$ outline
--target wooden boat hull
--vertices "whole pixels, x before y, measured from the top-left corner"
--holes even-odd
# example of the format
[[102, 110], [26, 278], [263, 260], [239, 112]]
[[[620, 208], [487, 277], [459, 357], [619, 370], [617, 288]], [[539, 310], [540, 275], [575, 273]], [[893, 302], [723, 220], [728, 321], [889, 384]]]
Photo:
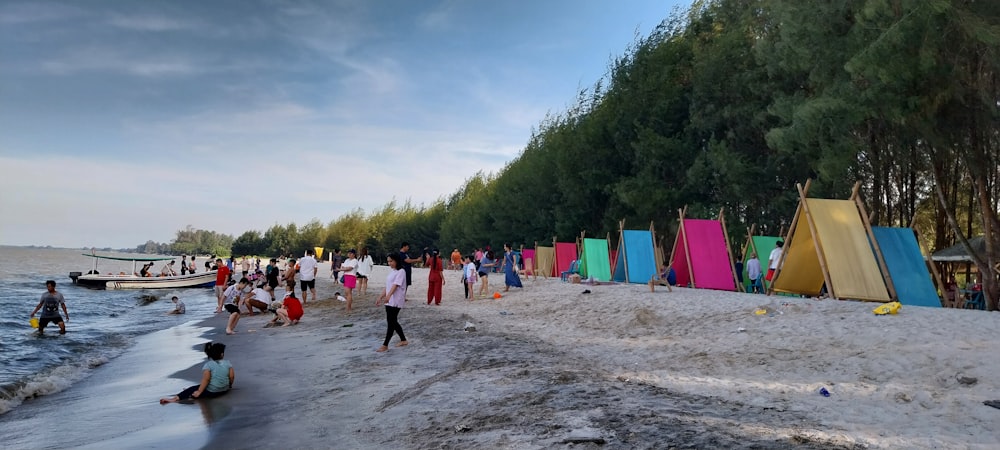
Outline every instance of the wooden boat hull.
[[173, 276], [149, 277], [123, 276], [96, 274], [81, 274], [77, 272], [70, 273], [70, 277], [75, 284], [94, 289], [166, 289], [214, 287], [216, 279], [216, 271], [210, 271], [201, 273]]

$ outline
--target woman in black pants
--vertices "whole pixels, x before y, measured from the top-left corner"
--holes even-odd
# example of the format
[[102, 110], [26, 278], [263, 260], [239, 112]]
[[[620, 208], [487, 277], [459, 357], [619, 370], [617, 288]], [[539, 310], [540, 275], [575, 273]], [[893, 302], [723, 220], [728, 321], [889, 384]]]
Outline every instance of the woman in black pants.
[[402, 347], [408, 345], [401, 326], [398, 321], [398, 315], [405, 302], [406, 284], [406, 277], [405, 272], [402, 268], [402, 258], [397, 252], [389, 255], [388, 263], [391, 270], [387, 277], [385, 291], [376, 299], [376, 307], [385, 304], [387, 323], [387, 331], [383, 344], [376, 352], [384, 352], [388, 350], [388, 345], [394, 333], [398, 334], [400, 340], [396, 347]]

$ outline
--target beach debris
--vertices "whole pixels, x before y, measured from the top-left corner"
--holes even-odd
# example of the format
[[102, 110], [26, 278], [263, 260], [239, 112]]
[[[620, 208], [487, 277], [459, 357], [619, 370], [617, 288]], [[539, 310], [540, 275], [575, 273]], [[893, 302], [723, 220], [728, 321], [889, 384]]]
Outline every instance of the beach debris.
[[747, 329], [743, 327], [739, 327], [737, 330], [737, 332], [746, 332], [747, 330]]
[[1000, 400], [988, 400], [983, 402], [984, 405], [999, 409], [1000, 409]]
[[455, 432], [460, 433], [471, 431], [471, 426], [465, 424], [455, 425]]
[[770, 317], [776, 316], [784, 313], [776, 310], [770, 306], [765, 305], [763, 306], [759, 306], [753, 313], [758, 316], [766, 315]]
[[353, 327], [354, 324], [352, 323], [349, 323], [342, 325], [342, 327]]
[[492, 298], [496, 299], [500, 299], [502, 296], [500, 292], [498, 291], [493, 293]]
[[978, 381], [979, 380], [975, 377], [957, 376], [957, 379], [959, 383], [963, 385], [970, 386], [975, 385]]
[[471, 322], [466, 322], [464, 327], [464, 331], [469, 332], [474, 332], [477, 330], [476, 329], [475, 325]]
[[884, 315], [891, 314], [893, 315], [897, 314], [902, 305], [898, 302], [892, 302], [881, 305], [873, 310], [873, 313], [877, 315]]
[[589, 294], [592, 292], [588, 289], [587, 289], [583, 291], [582, 294]]
[[825, 397], [830, 397], [831, 394], [830, 393], [825, 387], [821, 387], [818, 392], [819, 392], [819, 394]]
[[502, 315], [512, 315], [515, 314], [507, 311], [506, 311], [500, 311], [499, 314]]

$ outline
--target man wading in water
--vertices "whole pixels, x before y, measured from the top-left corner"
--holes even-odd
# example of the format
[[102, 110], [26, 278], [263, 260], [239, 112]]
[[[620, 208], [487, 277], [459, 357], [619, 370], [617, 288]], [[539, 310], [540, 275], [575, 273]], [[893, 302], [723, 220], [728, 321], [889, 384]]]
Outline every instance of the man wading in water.
[[53, 280], [46, 281], [47, 292], [42, 295], [39, 303], [31, 314], [32, 319], [41, 308], [42, 312], [40, 317], [38, 329], [38, 334], [44, 334], [44, 329], [50, 321], [57, 323], [60, 329], [60, 334], [65, 334], [66, 330], [64, 320], [57, 309], [61, 306], [65, 315], [65, 321], [69, 321], [69, 316], [67, 308], [65, 304], [63, 295], [55, 290], [56, 282]]

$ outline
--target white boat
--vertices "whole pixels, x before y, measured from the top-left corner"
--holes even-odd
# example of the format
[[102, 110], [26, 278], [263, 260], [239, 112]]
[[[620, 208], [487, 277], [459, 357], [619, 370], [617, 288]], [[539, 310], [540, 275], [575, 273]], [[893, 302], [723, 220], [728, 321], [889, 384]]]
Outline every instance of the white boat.
[[[164, 276], [150, 276], [146, 277], [138, 276], [137, 264], [141, 262], [172, 261], [173, 257], [121, 257], [92, 254], [82, 254], [86, 256], [94, 258], [94, 268], [87, 273], [73, 272], [68, 274], [75, 284], [95, 289], [166, 289], [208, 287], [214, 286], [216, 279], [217, 271], [214, 270], [192, 274]], [[112, 272], [103, 275], [98, 269], [98, 260], [132, 261], [132, 269], [130, 273], [120, 272], [116, 275]]]

